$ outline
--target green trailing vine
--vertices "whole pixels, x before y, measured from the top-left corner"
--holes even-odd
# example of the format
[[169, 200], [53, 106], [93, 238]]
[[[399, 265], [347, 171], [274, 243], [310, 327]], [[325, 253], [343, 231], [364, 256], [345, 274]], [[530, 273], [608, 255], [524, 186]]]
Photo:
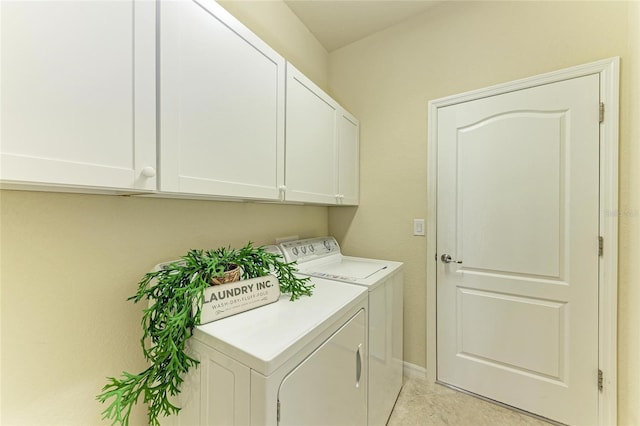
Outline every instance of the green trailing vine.
[[[143, 335], [140, 341], [145, 359], [150, 362], [150, 367], [137, 374], [123, 372], [120, 378], [108, 377], [108, 382], [97, 397], [98, 402], [109, 404], [102, 414], [104, 419], [111, 419], [113, 424], [128, 425], [132, 409], [141, 396], [148, 407], [148, 423], [153, 426], [159, 426], [159, 417], [177, 414], [180, 408], [170, 402], [170, 398], [179, 394], [184, 377], [190, 368], [197, 366], [199, 361], [186, 354], [186, 343], [196, 326], [200, 323], [204, 290], [209, 286], [213, 278], [220, 278], [233, 264], [242, 268], [242, 280], [273, 274], [279, 279], [281, 292], [290, 294], [290, 300], [293, 301], [304, 295], [311, 296], [313, 287], [309, 278], [300, 278], [295, 275], [296, 270], [295, 263], [286, 263], [280, 255], [267, 252], [263, 247], [254, 248], [250, 242], [240, 249], [222, 248], [211, 250], [191, 250], [180, 261], [168, 265], [165, 269], [147, 273], [139, 283], [137, 293], [127, 299], [136, 302], [147, 301], [148, 307], [143, 310], [142, 325]], [[197, 308], [192, 315], [192, 307], [195, 300]]]

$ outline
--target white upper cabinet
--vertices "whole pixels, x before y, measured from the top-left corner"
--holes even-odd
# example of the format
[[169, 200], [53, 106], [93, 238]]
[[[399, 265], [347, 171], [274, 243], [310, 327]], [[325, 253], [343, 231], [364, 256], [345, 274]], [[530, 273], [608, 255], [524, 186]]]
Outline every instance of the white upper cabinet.
[[339, 112], [338, 125], [338, 204], [343, 205], [358, 205], [359, 201], [359, 121], [345, 110], [341, 109]]
[[230, 198], [297, 202], [330, 205], [356, 205], [358, 201], [358, 121], [213, 0], [52, 1], [0, 1], [0, 28], [2, 60], [0, 66], [0, 183], [4, 188], [159, 193], [165, 196]]
[[339, 105], [291, 64], [287, 64], [286, 147], [286, 200], [291, 201], [329, 204], [335, 204], [337, 200], [337, 174], [338, 170], [337, 155], [337, 122]]
[[0, 147], [0, 179], [6, 188], [14, 184], [44, 185], [124, 190], [152, 190], [156, 189], [155, 48], [155, 1], [4, 1], [0, 3], [1, 53], [1, 89], [0, 120], [2, 124]]
[[160, 2], [160, 168], [161, 174], [160, 191], [240, 198], [278, 200], [284, 179], [284, 128], [285, 60], [215, 2], [211, 0]]
[[336, 205], [356, 205], [358, 201], [359, 157], [359, 122], [342, 108], [336, 102], [292, 65], [287, 63], [286, 150], [286, 200], [290, 201]]

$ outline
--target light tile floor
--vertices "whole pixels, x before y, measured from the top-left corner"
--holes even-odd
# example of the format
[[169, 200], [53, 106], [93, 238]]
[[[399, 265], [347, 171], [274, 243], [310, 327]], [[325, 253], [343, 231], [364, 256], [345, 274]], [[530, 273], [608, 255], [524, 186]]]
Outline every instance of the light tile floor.
[[405, 378], [405, 382], [397, 402], [386, 426], [439, 426], [443, 425], [456, 426], [547, 426], [551, 424], [540, 420], [454, 390], [416, 378]]

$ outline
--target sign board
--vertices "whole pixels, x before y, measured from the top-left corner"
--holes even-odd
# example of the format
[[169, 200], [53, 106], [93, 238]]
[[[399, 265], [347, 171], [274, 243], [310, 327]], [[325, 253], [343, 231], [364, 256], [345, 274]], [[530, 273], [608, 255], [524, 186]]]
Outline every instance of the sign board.
[[[271, 275], [224, 284], [211, 286], [205, 290], [201, 314], [201, 325], [258, 307], [275, 302], [279, 299], [280, 293], [279, 281], [275, 276]], [[194, 313], [196, 308], [194, 305]]]

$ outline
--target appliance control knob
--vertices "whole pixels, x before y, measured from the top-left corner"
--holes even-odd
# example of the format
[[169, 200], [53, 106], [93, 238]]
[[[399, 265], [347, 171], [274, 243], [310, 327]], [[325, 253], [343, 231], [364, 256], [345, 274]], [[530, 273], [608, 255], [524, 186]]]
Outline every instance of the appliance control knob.
[[324, 242], [324, 246], [325, 246], [327, 250], [331, 250], [331, 244], [329, 240], [325, 240]]
[[311, 253], [315, 252], [315, 248], [312, 244], [311, 246], [310, 244], [309, 249]]
[[296, 247], [295, 247], [292, 249], [292, 253], [296, 256], [298, 256], [299, 252], [298, 248]]
[[305, 246], [301, 246], [300, 248], [303, 254], [306, 254], [307, 250]]

